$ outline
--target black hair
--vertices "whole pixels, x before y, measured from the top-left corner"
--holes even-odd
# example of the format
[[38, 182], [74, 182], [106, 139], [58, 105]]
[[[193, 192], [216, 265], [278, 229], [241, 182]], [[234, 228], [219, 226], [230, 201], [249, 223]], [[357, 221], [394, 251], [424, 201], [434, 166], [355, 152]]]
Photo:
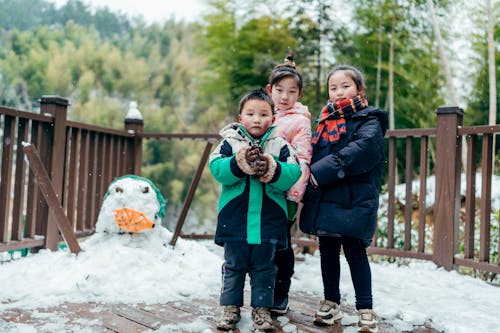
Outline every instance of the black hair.
[[291, 53], [285, 58], [284, 63], [276, 65], [270, 74], [268, 82], [271, 87], [285, 78], [289, 77], [293, 78], [296, 82], [300, 90], [304, 89], [303, 88], [303, 79], [301, 75], [297, 69], [294, 60], [294, 55], [295, 54]]
[[275, 109], [274, 111], [275, 106], [273, 100], [263, 88], [261, 88], [253, 90], [242, 97], [239, 103], [239, 109], [238, 113], [241, 114], [241, 113], [246, 102], [247, 102], [251, 100], [261, 100], [267, 102], [270, 106], [273, 114], [275, 113]]
[[[328, 73], [326, 82], [327, 92], [329, 89], [328, 83], [330, 78], [335, 72], [340, 71], [344, 71], [346, 75], [350, 77], [354, 82], [355, 83], [358, 90], [359, 91], [363, 90], [363, 93], [366, 89], [365, 80], [364, 76], [361, 71], [354, 67], [355, 66], [345, 65], [337, 65], [332, 68], [332, 70]], [[364, 93], [361, 95], [365, 95]], [[363, 96], [361, 97], [365, 97], [367, 96]]]

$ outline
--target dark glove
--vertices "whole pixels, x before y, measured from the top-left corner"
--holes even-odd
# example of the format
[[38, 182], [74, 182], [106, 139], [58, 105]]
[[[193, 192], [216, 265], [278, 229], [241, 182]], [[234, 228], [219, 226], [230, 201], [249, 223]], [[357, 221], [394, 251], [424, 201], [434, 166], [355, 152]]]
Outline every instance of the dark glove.
[[245, 156], [246, 161], [249, 165], [253, 166], [253, 165], [262, 153], [262, 150], [260, 146], [254, 144], [246, 151]]
[[255, 168], [254, 166], [255, 172], [255, 176], [260, 178], [268, 172], [269, 166], [268, 160], [264, 158], [262, 159], [261, 160], [260, 158], [255, 161]]
[[[256, 160], [256, 168], [255, 166], [256, 175], [259, 179], [259, 181], [264, 182], [262, 183], [267, 183], [272, 180], [272, 179], [275, 174], [277, 166], [277, 162], [275, 160], [270, 154], [266, 153], [260, 155], [258, 162]], [[262, 175], [258, 176], [257, 175], [257, 172], [262, 173]]]

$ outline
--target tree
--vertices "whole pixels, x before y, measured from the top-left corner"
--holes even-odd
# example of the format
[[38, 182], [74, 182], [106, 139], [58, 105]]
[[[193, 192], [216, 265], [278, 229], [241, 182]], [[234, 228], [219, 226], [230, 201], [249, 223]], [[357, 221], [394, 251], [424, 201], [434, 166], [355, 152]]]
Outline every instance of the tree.
[[[494, 102], [496, 105], [492, 106], [491, 94], [498, 90], [498, 83], [496, 78], [499, 74], [499, 69], [495, 69], [491, 74], [491, 63], [498, 64], [500, 55], [494, 52], [491, 54], [489, 50], [491, 44], [489, 41], [490, 37], [488, 26], [489, 22], [486, 4], [482, 5], [478, 4], [474, 4], [472, 8], [474, 15], [472, 15], [472, 25], [470, 29], [472, 56], [469, 65], [473, 70], [468, 78], [473, 84], [467, 96], [467, 106], [466, 113], [469, 116], [463, 120], [468, 125], [472, 125], [485, 124], [493, 121], [493, 119], [498, 119], [498, 112], [499, 102], [497, 98]], [[498, 24], [500, 16], [500, 4], [496, 1], [491, 9], [491, 13], [493, 22], [493, 44], [498, 44], [500, 37], [500, 24]], [[491, 113], [491, 108], [496, 108], [495, 118]], [[492, 79], [495, 82], [492, 88]], [[490, 60], [492, 55], [494, 59]]]
[[[428, 20], [427, 9], [424, 1], [400, 2], [393, 0], [385, 0], [373, 1], [365, 0], [354, 3], [354, 20], [358, 26], [352, 37], [354, 49], [349, 61], [361, 68], [366, 75], [370, 102], [377, 96], [377, 89], [373, 94], [371, 88], [373, 81], [380, 91], [378, 94], [380, 106], [385, 109], [390, 108], [392, 102], [394, 109], [394, 128], [431, 127], [433, 123], [429, 114], [434, 112], [436, 107], [443, 104], [443, 97], [441, 88], [444, 80], [433, 60], [437, 58], [434, 43], [432, 22]], [[391, 102], [391, 83], [394, 89], [392, 95], [395, 101]], [[447, 5], [443, 0], [440, 5]], [[391, 74], [393, 79], [389, 81]]]
[[486, 0], [486, 8], [488, 15], [488, 26], [487, 30], [488, 40], [488, 52], [489, 94], [489, 119], [488, 124], [492, 125], [496, 124], [497, 114], [497, 105], [496, 74], [495, 67], [496, 69], [495, 54], [494, 31], [493, 9], [491, 4], [491, 0]]
[[[353, 20], [357, 25], [351, 36], [353, 51], [346, 55], [347, 62], [356, 66], [364, 72], [367, 85], [368, 97], [370, 104], [375, 103], [392, 114], [391, 121], [393, 128], [410, 128], [431, 127], [435, 125], [433, 120], [434, 111], [438, 106], [443, 104], [443, 94], [444, 76], [439, 74], [437, 50], [433, 36], [433, 28], [432, 23], [428, 18], [425, 1], [417, 1], [407, 2], [392, 0], [364, 1], [356, 1], [353, 5]], [[397, 170], [404, 170], [403, 158], [399, 158]], [[414, 169], [418, 170], [419, 159], [415, 159]], [[404, 147], [397, 146], [397, 151], [402, 151]], [[400, 179], [404, 179], [404, 174], [400, 174]]]
[[214, 131], [218, 131], [222, 124], [235, 119], [238, 101], [248, 90], [265, 86], [270, 72], [275, 65], [282, 62], [288, 51], [294, 49], [296, 42], [288, 29], [289, 20], [266, 16], [255, 17], [239, 16], [236, 10], [237, 1], [229, 1], [218, 0], [210, 2], [213, 10], [206, 15], [197, 39], [197, 53], [204, 56], [205, 64], [197, 77], [199, 94], [197, 102], [203, 112], [201, 116], [197, 114], [197, 120]]
[[447, 55], [445, 53], [444, 43], [441, 35], [441, 31], [439, 22], [437, 19], [434, 7], [433, 0], [427, 0], [428, 7], [431, 14], [431, 18], [433, 23], [435, 36], [438, 46], [442, 72], [445, 76], [448, 95], [447, 93], [448, 98], [447, 102], [454, 106], [459, 106], [455, 87], [453, 83], [452, 76], [450, 72]]
[[335, 19], [340, 15], [334, 10], [332, 2], [328, 1], [312, 0], [300, 1], [292, 0], [293, 5], [288, 7], [281, 15], [289, 17], [291, 22], [290, 26], [292, 34], [297, 41], [296, 53], [298, 62], [305, 81], [306, 87], [302, 101], [314, 110], [319, 110], [325, 105], [327, 97], [326, 88], [326, 75], [335, 63], [342, 62], [343, 54], [349, 54], [352, 50], [352, 46], [348, 37], [348, 29], [342, 21]]
[[29, 30], [36, 26], [47, 23], [47, 18], [53, 18], [56, 11], [54, 4], [43, 0], [0, 0], [0, 27], [8, 31], [13, 29], [24, 30]]

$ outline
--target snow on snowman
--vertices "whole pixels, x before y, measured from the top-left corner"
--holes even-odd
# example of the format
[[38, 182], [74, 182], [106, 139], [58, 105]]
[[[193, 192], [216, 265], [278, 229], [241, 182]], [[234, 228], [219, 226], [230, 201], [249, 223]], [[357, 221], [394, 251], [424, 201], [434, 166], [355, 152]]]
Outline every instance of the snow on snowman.
[[156, 185], [147, 178], [129, 174], [114, 179], [109, 186], [105, 195], [98, 217], [96, 225], [96, 233], [119, 234], [129, 233], [127, 234], [147, 235], [159, 232], [163, 233], [168, 232], [161, 224], [163, 218], [165, 214], [166, 202]]

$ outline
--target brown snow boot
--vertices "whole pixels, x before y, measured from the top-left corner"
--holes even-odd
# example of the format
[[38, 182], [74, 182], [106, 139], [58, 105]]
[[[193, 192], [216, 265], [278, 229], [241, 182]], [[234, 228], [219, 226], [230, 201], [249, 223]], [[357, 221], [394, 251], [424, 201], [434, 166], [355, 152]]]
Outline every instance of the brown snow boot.
[[261, 307], [257, 307], [252, 310], [252, 316], [253, 324], [255, 329], [258, 330], [266, 332], [271, 332], [275, 330], [276, 328], [273, 323], [272, 316], [271, 318], [270, 310], [267, 308]]
[[241, 317], [240, 313], [240, 309], [238, 306], [232, 305], [228, 305], [224, 307], [224, 310], [221, 316], [217, 322], [217, 329], [225, 331], [234, 330], [236, 329], [236, 324], [240, 321]]

